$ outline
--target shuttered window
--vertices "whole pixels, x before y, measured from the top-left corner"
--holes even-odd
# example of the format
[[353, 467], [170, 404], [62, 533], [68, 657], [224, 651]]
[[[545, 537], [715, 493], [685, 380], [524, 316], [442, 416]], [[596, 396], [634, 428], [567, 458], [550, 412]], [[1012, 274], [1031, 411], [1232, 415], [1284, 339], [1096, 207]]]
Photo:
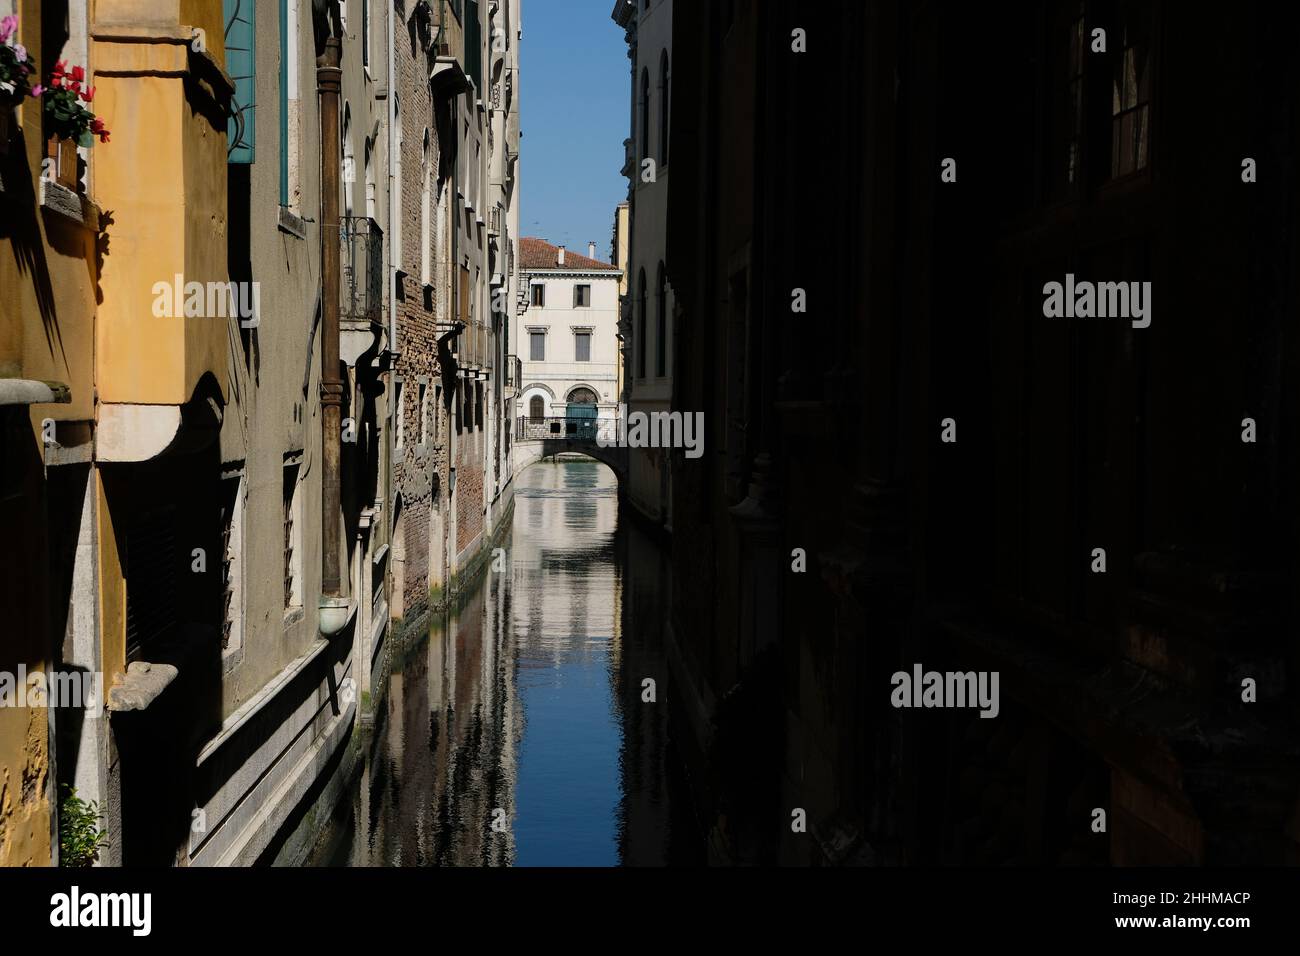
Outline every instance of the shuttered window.
[[175, 531], [177, 517], [175, 507], [167, 507], [134, 516], [127, 531], [124, 566], [127, 585], [126, 651], [128, 661], [147, 660], [154, 649], [174, 635], [177, 627], [176, 594], [178, 582]]

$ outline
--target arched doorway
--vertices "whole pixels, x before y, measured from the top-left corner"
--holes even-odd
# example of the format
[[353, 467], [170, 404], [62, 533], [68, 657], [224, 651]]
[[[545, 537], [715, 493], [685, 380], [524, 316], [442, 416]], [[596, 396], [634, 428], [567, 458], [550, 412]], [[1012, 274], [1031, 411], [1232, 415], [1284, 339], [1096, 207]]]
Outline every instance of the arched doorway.
[[572, 389], [567, 397], [566, 414], [566, 434], [572, 437], [594, 439], [596, 432], [596, 420], [598, 415], [597, 396], [593, 390], [583, 385]]

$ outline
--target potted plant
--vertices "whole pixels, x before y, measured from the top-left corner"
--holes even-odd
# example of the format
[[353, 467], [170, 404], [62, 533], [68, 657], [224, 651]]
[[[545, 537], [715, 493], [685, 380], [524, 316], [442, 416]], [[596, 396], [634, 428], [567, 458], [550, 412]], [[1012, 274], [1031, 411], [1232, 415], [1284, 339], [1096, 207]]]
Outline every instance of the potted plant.
[[8, 151], [12, 110], [27, 96], [39, 96], [41, 89], [39, 85], [34, 88], [30, 85], [30, 78], [35, 75], [35, 65], [27, 50], [17, 39], [18, 16], [8, 15], [0, 19], [0, 154]]
[[96, 135], [102, 144], [109, 141], [109, 131], [88, 106], [93, 100], [96, 88], [86, 85], [84, 67], [74, 65], [69, 72], [64, 61], [58, 61], [41, 92], [47, 129], [50, 133], [48, 143], [48, 155], [56, 164], [57, 182], [75, 190], [78, 184], [77, 165], [77, 147], [92, 147]]

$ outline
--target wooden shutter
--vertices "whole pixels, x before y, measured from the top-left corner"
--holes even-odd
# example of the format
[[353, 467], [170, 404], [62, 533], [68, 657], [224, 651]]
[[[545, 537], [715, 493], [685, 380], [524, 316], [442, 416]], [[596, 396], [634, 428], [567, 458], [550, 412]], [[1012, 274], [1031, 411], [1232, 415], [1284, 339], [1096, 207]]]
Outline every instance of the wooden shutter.
[[[231, 115], [228, 120], [228, 163], [252, 164], [254, 160], [256, 95], [255, 0], [223, 0], [225, 31], [226, 70], [236, 85], [231, 105]], [[281, 41], [281, 57], [285, 55], [283, 35]]]

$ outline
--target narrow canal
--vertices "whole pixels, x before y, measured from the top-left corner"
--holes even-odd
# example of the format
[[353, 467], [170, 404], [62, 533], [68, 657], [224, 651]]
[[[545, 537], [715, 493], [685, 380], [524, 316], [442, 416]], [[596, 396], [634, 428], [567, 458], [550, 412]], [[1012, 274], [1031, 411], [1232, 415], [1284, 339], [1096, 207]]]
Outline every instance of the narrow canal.
[[536, 463], [516, 477], [514, 523], [504, 542], [504, 571], [490, 570], [445, 615], [435, 615], [427, 634], [393, 649], [392, 671], [355, 784], [313, 857], [321, 865], [388, 866], [495, 865], [656, 865], [700, 862], [702, 848], [668, 731], [667, 703], [642, 701], [645, 676], [664, 684], [663, 628], [668, 606], [666, 557], [619, 509], [616, 477], [607, 467], [589, 459]]

